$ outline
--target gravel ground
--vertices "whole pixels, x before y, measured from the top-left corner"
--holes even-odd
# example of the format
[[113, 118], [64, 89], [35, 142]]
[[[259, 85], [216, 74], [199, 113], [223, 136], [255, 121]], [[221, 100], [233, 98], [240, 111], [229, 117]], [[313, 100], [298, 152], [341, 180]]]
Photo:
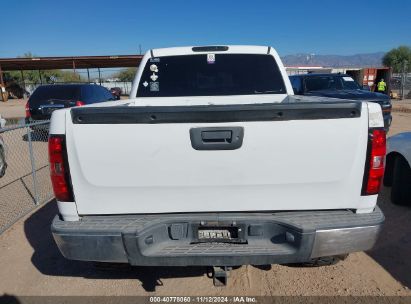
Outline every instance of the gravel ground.
[[[70, 261], [63, 258], [56, 247], [49, 230], [50, 223], [57, 210], [55, 202], [48, 203], [25, 217], [0, 236], [0, 294], [17, 295], [252, 295], [394, 295], [411, 295], [411, 258], [411, 208], [395, 206], [390, 202], [390, 188], [383, 188], [378, 203], [386, 215], [386, 223], [376, 247], [372, 251], [352, 254], [344, 261], [332, 266], [316, 268], [303, 268], [278, 265], [274, 265], [269, 269], [261, 269], [251, 266], [244, 266], [232, 271], [227, 288], [215, 288], [207, 275], [207, 269], [199, 267], [160, 267], [133, 267], [126, 265], [97, 265], [93, 263]], [[411, 130], [411, 113], [395, 112], [390, 135], [403, 131]]]

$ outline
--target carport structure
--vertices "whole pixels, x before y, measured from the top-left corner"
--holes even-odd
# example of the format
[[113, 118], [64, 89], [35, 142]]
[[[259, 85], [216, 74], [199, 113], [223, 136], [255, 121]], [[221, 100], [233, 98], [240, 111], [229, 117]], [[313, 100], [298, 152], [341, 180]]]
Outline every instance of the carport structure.
[[41, 80], [41, 70], [66, 69], [72, 69], [74, 73], [78, 69], [87, 69], [88, 80], [90, 83], [90, 76], [89, 69], [98, 69], [99, 81], [101, 84], [101, 77], [100, 68], [113, 68], [134, 67], [138, 67], [142, 59], [143, 55], [112, 55], [108, 56], [82, 56], [60, 57], [42, 57], [20, 58], [0, 58], [0, 86], [5, 87], [3, 75], [3, 71], [20, 71], [24, 85], [24, 77], [23, 70], [38, 70], [40, 78]]

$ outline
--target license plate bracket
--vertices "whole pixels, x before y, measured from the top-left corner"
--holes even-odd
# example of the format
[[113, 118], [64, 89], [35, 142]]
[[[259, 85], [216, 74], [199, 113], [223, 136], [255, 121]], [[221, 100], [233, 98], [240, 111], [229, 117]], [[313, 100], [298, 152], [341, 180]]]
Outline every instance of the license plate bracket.
[[245, 225], [236, 225], [225, 223], [208, 223], [203, 225], [199, 224], [194, 226], [193, 237], [194, 235], [194, 243], [206, 243], [210, 242], [223, 243], [247, 243], [245, 231]]

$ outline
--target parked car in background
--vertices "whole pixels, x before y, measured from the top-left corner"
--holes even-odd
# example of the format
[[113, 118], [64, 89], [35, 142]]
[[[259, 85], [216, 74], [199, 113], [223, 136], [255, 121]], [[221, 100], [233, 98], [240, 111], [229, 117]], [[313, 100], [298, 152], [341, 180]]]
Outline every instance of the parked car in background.
[[384, 127], [388, 130], [392, 120], [391, 110], [392, 106], [390, 98], [388, 95], [380, 93], [372, 92], [368, 89], [364, 89], [350, 76], [346, 74], [333, 74], [329, 73], [325, 74], [310, 73], [308, 74], [302, 74], [289, 76], [295, 95], [319, 96], [344, 99], [368, 101], [369, 102], [374, 102], [380, 104], [383, 112], [384, 123]]
[[394, 204], [405, 205], [411, 206], [411, 132], [404, 132], [388, 138], [387, 143], [387, 148], [386, 167], [384, 179], [384, 186], [391, 186], [391, 199]]
[[66, 108], [115, 100], [115, 97], [105, 88], [101, 86], [92, 84], [58, 84], [54, 85], [44, 85], [37, 88], [30, 97], [26, 105], [26, 123], [51, 119], [50, 118], [52, 112], [58, 109]]
[[6, 156], [6, 150], [4, 142], [2, 137], [0, 134], [0, 178], [4, 176], [6, 172], [7, 167]]
[[122, 92], [122, 89], [118, 87], [112, 87], [114, 88], [110, 88], [110, 91], [113, 96], [118, 100], [120, 100]]

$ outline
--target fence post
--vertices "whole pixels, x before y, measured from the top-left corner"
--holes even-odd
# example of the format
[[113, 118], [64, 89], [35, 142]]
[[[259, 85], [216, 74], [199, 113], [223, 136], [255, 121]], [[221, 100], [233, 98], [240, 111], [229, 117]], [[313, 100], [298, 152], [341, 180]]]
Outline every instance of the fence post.
[[35, 200], [35, 205], [38, 205], [39, 203], [38, 191], [37, 184], [36, 171], [34, 155], [33, 147], [32, 142], [30, 125], [27, 128], [28, 141], [29, 147], [29, 151], [31, 164], [32, 170], [33, 184]]

